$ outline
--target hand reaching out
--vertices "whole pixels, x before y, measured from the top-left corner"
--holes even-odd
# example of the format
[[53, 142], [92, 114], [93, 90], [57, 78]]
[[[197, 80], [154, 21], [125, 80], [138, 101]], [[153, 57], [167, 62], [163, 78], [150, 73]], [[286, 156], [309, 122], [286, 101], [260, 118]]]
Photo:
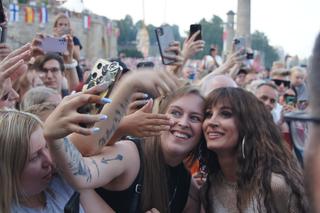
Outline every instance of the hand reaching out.
[[139, 137], [147, 137], [160, 135], [161, 131], [168, 131], [170, 128], [170, 124], [171, 124], [170, 120], [168, 116], [163, 114], [152, 114], [153, 100], [149, 99], [147, 103], [140, 109], [133, 113], [124, 117], [120, 122], [120, 125], [122, 129], [126, 131], [123, 135], [129, 135]]

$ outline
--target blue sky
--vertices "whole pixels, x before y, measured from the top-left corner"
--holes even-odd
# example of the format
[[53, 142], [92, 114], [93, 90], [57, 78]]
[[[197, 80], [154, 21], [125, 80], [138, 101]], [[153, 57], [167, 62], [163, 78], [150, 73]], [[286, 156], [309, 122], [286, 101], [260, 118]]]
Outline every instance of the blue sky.
[[[292, 55], [298, 55], [301, 57], [308, 57], [311, 53], [315, 38], [320, 29], [320, 0], [251, 0], [251, 31], [259, 30], [265, 33], [269, 38], [271, 45], [278, 46], [282, 46], [286, 52]], [[188, 29], [190, 24], [197, 22], [203, 18], [209, 19], [214, 15], [218, 15], [226, 22], [226, 13], [230, 10], [236, 12], [237, 6], [237, 0], [197, 0], [193, 1], [189, 0], [144, 0], [145, 6], [145, 19], [147, 24], [160, 25], [165, 22], [178, 25], [182, 33]], [[142, 0], [84, 0], [85, 6], [94, 12], [98, 14], [106, 16], [112, 19], [121, 19], [127, 14], [132, 15], [134, 22], [142, 18]]]

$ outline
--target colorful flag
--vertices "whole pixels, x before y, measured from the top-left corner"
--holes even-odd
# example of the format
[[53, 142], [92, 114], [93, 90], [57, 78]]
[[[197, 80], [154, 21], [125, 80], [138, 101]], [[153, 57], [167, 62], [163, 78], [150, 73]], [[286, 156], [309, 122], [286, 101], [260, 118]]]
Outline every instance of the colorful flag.
[[39, 20], [40, 24], [44, 24], [48, 23], [48, 12], [47, 8], [45, 4], [42, 4], [41, 8], [39, 8]]
[[10, 22], [18, 22], [19, 20], [19, 6], [16, 4], [11, 4], [9, 5], [10, 15]]
[[90, 30], [91, 24], [91, 17], [88, 15], [84, 15], [83, 18], [84, 29]]
[[25, 12], [25, 22], [29, 24], [30, 24], [34, 23], [35, 13], [34, 14], [34, 9], [32, 7], [26, 6], [24, 10]]

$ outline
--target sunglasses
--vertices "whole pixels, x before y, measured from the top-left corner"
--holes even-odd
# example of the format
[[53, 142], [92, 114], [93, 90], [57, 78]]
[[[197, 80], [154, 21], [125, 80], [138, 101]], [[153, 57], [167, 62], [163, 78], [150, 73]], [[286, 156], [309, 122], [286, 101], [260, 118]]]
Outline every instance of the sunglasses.
[[290, 86], [290, 81], [285, 80], [273, 79], [272, 80], [277, 86], [281, 86], [282, 83], [285, 87], [289, 88]]

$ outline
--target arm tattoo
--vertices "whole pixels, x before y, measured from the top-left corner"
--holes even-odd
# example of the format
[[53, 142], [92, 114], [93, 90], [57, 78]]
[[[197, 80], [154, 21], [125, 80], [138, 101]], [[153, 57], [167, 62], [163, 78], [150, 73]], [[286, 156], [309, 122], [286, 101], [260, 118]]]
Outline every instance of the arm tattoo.
[[120, 104], [118, 108], [115, 111], [115, 115], [112, 121], [112, 125], [111, 128], [106, 130], [106, 134], [100, 139], [99, 140], [98, 144], [100, 149], [102, 147], [110, 140], [110, 139], [113, 134], [117, 128], [120, 121], [125, 114], [126, 112], [127, 107], [129, 103], [129, 98], [126, 98], [124, 102]]
[[123, 157], [122, 155], [118, 154], [115, 158], [107, 159], [103, 158], [101, 159], [101, 163], [107, 164], [111, 161], [117, 160], [122, 161]]
[[87, 182], [90, 182], [92, 178], [92, 176], [91, 172], [89, 168], [84, 161], [83, 157], [81, 155], [77, 149], [75, 148], [73, 144], [69, 142], [67, 138], [64, 138], [64, 144], [65, 152], [69, 155], [67, 155], [69, 159], [68, 166], [71, 170], [73, 174], [73, 175], [77, 175], [84, 176], [87, 178]]
[[99, 178], [99, 172], [100, 174], [99, 170], [98, 165], [94, 159], [91, 159], [92, 162], [95, 166], [97, 170], [97, 175]]

